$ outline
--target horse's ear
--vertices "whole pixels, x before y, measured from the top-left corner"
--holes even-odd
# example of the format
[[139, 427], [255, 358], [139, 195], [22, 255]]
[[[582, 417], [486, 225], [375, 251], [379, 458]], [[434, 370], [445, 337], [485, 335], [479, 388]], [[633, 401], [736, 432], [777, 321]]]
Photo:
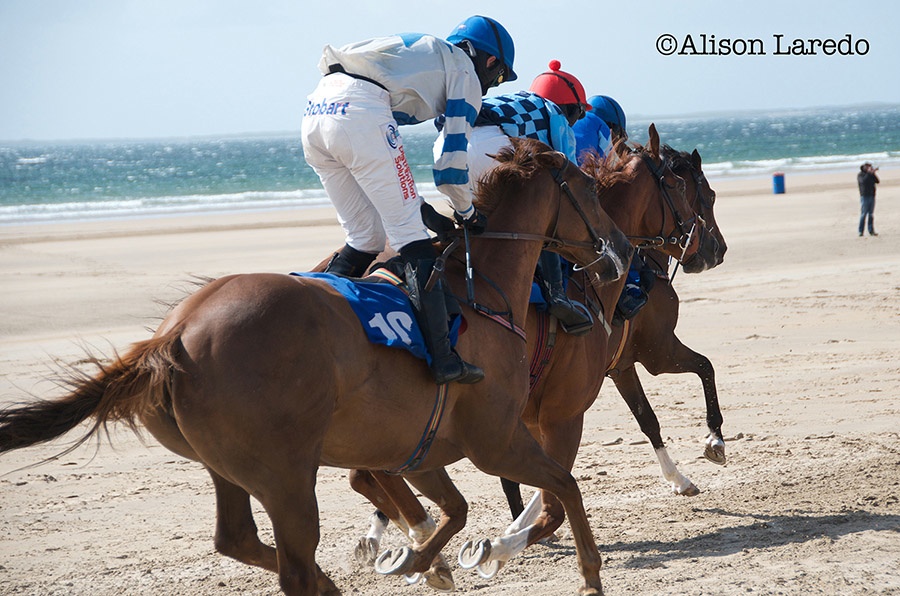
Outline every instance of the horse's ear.
[[659, 136], [654, 123], [651, 123], [649, 127], [649, 138], [648, 149], [650, 154], [658, 158], [660, 154], [659, 151], [660, 145], [660, 141]]
[[701, 170], [702, 162], [701, 157], [697, 149], [695, 148], [691, 155], [692, 168], [697, 171]]

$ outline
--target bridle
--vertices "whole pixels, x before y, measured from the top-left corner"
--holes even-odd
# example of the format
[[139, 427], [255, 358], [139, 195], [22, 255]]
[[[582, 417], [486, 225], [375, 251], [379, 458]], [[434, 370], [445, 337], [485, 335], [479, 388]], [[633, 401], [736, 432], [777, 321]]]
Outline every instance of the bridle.
[[[701, 171], [698, 172], [694, 167], [690, 167], [689, 170], [695, 185], [695, 190], [694, 197], [692, 201], [692, 206], [695, 202], [701, 208], [709, 210], [713, 209], [713, 200], [704, 195], [701, 189], [706, 179], [705, 174]], [[702, 225], [704, 230], [710, 234], [714, 231], [714, 227], [711, 228], [707, 227], [707, 223], [704, 218], [700, 215], [699, 209], [695, 210], [696, 216]]]
[[671, 163], [665, 159], [661, 159], [661, 163], [658, 167], [647, 154], [641, 153], [641, 158], [656, 180], [657, 185], [664, 200], [662, 227], [667, 219], [666, 206], [671, 213], [675, 223], [673, 230], [668, 234], [662, 229], [659, 235], [650, 237], [646, 236], [627, 236], [631, 240], [639, 240], [635, 248], [648, 248], [669, 245], [676, 245], [682, 248], [682, 257], [690, 245], [698, 223], [702, 226], [704, 222], [695, 212], [689, 219], [684, 220], [678, 210], [670, 193], [675, 187], [666, 182], [667, 173], [677, 177], [671, 168]]
[[[591, 265], [600, 260], [609, 253], [608, 242], [598, 234], [590, 222], [583, 208], [575, 197], [564, 175], [568, 168], [575, 167], [567, 158], [564, 165], [560, 168], [548, 168], [559, 189], [555, 222], [550, 236], [515, 232], [486, 232], [478, 235], [478, 239], [490, 239], [540, 241], [545, 247], [560, 248], [569, 247], [593, 249], [599, 256]], [[591, 242], [563, 239], [558, 237], [558, 228], [563, 194], [567, 198], [587, 229]], [[468, 245], [468, 231], [463, 227], [462, 238]], [[457, 236], [451, 244], [454, 251], [461, 239]], [[460, 234], [458, 231], [450, 234]]]
[[[611, 254], [608, 242], [599, 235], [590, 222], [584, 210], [575, 197], [565, 178], [565, 171], [574, 165], [561, 153], [565, 161], [561, 168], [547, 168], [559, 190], [557, 204], [557, 212], [551, 236], [514, 232], [485, 232], [478, 235], [478, 239], [519, 240], [541, 242], [543, 246], [556, 248], [571, 247], [592, 249], [597, 254], [597, 258], [586, 266], [578, 267], [578, 271], [587, 268]], [[484, 279], [503, 297], [507, 311], [497, 311], [484, 306], [475, 301], [474, 292], [474, 272], [471, 266], [470, 234], [464, 226], [461, 232], [457, 229], [445, 233], [446, 238], [453, 236], [452, 240], [437, 259], [428, 285], [432, 286], [436, 280], [436, 276], [443, 275], [447, 258], [459, 248], [460, 243], [464, 244], [466, 259], [465, 263], [467, 292], [465, 303], [474, 310], [495, 320], [501, 321], [505, 326], [518, 333], [518, 329], [512, 319], [512, 313], [509, 302], [502, 290], [489, 279]], [[558, 237], [558, 229], [564, 194], [587, 228], [592, 242], [562, 239]], [[524, 340], [524, 331], [520, 335]]]

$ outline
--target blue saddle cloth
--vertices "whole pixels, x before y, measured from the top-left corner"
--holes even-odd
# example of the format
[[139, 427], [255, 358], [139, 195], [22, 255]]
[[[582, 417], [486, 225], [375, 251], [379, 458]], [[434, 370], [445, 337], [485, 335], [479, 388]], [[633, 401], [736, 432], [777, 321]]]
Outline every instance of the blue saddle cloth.
[[[427, 349], [422, 333], [417, 322], [407, 292], [392, 283], [363, 281], [326, 273], [307, 273], [293, 272], [289, 275], [314, 278], [326, 282], [339, 292], [347, 301], [358, 318], [369, 340], [374, 343], [396, 348], [402, 348], [431, 364], [431, 356]], [[461, 318], [456, 314], [450, 324], [450, 344], [456, 346]]]

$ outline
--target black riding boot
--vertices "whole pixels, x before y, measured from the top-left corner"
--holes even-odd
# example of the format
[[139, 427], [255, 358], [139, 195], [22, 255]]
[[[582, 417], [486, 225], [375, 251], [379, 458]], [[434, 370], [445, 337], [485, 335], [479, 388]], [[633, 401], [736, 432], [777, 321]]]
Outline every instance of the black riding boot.
[[642, 287], [642, 276], [641, 271], [643, 267], [643, 262], [635, 251], [635, 255], [632, 261], [627, 276], [625, 285], [617, 303], [614, 320], [616, 322], [633, 318], [638, 312], [648, 301], [648, 295]]
[[550, 314], [558, 318], [566, 332], [575, 335], [582, 335], [590, 331], [593, 325], [592, 318], [584, 311], [571, 302], [567, 296], [563, 287], [562, 272], [560, 266], [559, 256], [549, 251], [542, 251], [539, 262], [539, 271], [542, 282], [541, 287], [542, 293], [547, 303]]
[[[464, 362], [451, 346], [449, 338], [448, 312], [444, 294], [440, 281], [429, 291], [424, 290], [435, 261], [434, 257], [407, 260], [408, 257], [422, 256], [424, 245], [401, 248], [401, 255], [406, 262], [406, 277], [410, 290], [410, 298], [422, 333], [432, 358], [431, 369], [437, 384], [455, 382], [470, 384], [481, 381], [484, 377], [484, 371], [477, 366]], [[428, 242], [427, 251], [435, 251]]]
[[360, 277], [364, 275], [367, 269], [377, 256], [377, 254], [366, 253], [353, 248], [346, 244], [338, 252], [334, 254], [325, 269], [325, 273], [331, 273], [351, 277]]

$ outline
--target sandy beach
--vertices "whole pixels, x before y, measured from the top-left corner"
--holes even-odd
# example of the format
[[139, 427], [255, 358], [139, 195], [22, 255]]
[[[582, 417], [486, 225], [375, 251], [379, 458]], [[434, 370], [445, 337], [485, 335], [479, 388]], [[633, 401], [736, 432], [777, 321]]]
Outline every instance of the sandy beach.
[[[785, 195], [773, 195], [771, 178], [714, 179], [717, 218], [730, 247], [722, 265], [712, 271], [674, 278], [682, 304], [678, 334], [684, 343], [709, 357], [716, 368], [729, 463], [722, 468], [703, 459], [704, 411], [700, 381], [694, 376], [641, 376], [674, 460], [702, 491], [697, 497], [674, 496], [661, 478], [655, 455], [610, 381], [588, 414], [575, 471], [604, 564], [601, 574], [607, 595], [708, 594], [900, 594], [900, 170], [881, 171], [875, 217], [879, 237], [857, 237], [859, 201], [854, 171], [787, 175]], [[55, 393], [53, 361], [78, 362], [87, 347], [106, 354], [148, 337], [169, 304], [183, 296], [195, 277], [257, 271], [307, 270], [341, 244], [343, 236], [329, 208], [318, 209], [211, 216], [0, 227], [0, 405]], [[278, 594], [277, 576], [220, 556], [213, 547], [215, 510], [212, 485], [202, 467], [162, 448], [147, 434], [142, 441], [125, 428], [114, 428], [109, 442], [87, 445], [42, 466], [26, 467], [67, 448], [65, 440], [0, 456], [0, 594]], [[509, 517], [498, 481], [461, 460], [449, 472], [470, 503], [468, 526], [446, 548], [459, 593], [492, 595], [572, 594], [580, 584], [571, 533], [564, 524], [555, 543], [533, 546], [489, 581], [458, 567], [454, 558], [464, 540], [500, 535]], [[321, 469], [318, 490], [322, 534], [317, 561], [347, 595], [431, 594], [431, 589], [359, 567], [351, 555], [357, 539], [366, 533], [371, 506], [348, 488], [344, 470]], [[262, 538], [272, 544], [271, 526], [259, 506], [255, 512]], [[389, 547], [404, 544], [393, 528], [384, 538]]]

